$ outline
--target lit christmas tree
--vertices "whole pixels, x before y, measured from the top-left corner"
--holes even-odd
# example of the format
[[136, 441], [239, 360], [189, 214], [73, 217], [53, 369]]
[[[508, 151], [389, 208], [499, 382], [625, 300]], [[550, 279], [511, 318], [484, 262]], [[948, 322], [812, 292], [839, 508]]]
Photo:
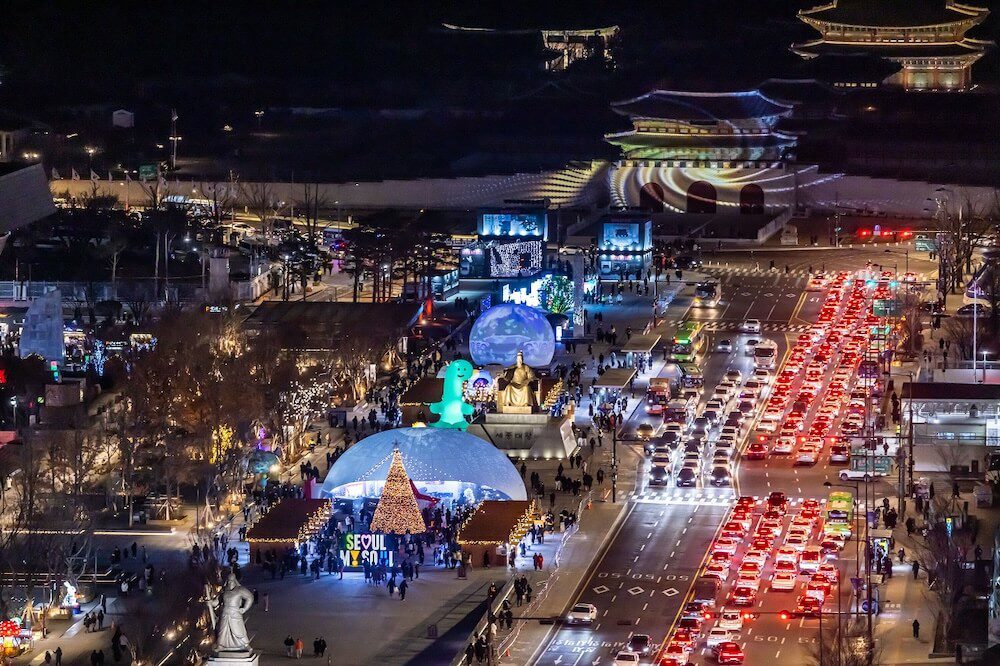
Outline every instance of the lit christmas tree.
[[393, 457], [381, 495], [370, 524], [370, 531], [395, 534], [419, 534], [427, 530], [411, 487], [410, 480], [406, 472], [399, 449], [393, 450]]

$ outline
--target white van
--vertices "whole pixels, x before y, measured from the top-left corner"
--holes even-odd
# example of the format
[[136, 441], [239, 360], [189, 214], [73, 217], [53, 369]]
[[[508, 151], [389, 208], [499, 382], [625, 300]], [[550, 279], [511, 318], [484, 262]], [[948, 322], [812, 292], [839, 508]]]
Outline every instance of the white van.
[[763, 340], [755, 346], [753, 357], [755, 368], [775, 369], [777, 362], [777, 345], [774, 341], [768, 340]]

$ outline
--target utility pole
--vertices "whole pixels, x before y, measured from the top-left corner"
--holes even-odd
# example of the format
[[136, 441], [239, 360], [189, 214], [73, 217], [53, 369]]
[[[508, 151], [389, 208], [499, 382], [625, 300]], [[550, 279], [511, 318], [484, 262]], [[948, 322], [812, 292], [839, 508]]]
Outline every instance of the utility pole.
[[171, 132], [170, 139], [172, 146], [170, 163], [171, 171], [176, 170], [177, 144], [180, 138], [177, 134], [177, 128], [176, 124], [178, 119], [178, 115], [175, 109], [171, 109]]
[[618, 467], [617, 462], [617, 444], [618, 440], [617, 435], [617, 422], [612, 427], [612, 458], [611, 475], [612, 497], [612, 502], [615, 504], [617, 496], [616, 488], [617, 480], [617, 471]]

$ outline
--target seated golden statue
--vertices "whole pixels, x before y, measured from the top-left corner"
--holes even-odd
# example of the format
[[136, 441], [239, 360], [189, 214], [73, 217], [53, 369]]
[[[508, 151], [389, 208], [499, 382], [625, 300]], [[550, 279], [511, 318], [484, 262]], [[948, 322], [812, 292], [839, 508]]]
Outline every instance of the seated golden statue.
[[538, 384], [536, 373], [531, 367], [524, 363], [523, 353], [519, 350], [515, 365], [508, 367], [498, 379], [497, 404], [501, 411], [505, 411], [505, 408], [514, 408], [509, 411], [524, 412], [530, 412], [538, 406], [537, 396]]

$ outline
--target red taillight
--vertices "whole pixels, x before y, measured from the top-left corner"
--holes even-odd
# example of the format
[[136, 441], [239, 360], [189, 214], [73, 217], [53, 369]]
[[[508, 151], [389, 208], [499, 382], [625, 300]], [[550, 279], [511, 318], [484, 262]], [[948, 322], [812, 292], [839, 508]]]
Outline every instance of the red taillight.
[[779, 615], [780, 619], [783, 620], [787, 620], [789, 619], [790, 615], [787, 611], [781, 611]]

